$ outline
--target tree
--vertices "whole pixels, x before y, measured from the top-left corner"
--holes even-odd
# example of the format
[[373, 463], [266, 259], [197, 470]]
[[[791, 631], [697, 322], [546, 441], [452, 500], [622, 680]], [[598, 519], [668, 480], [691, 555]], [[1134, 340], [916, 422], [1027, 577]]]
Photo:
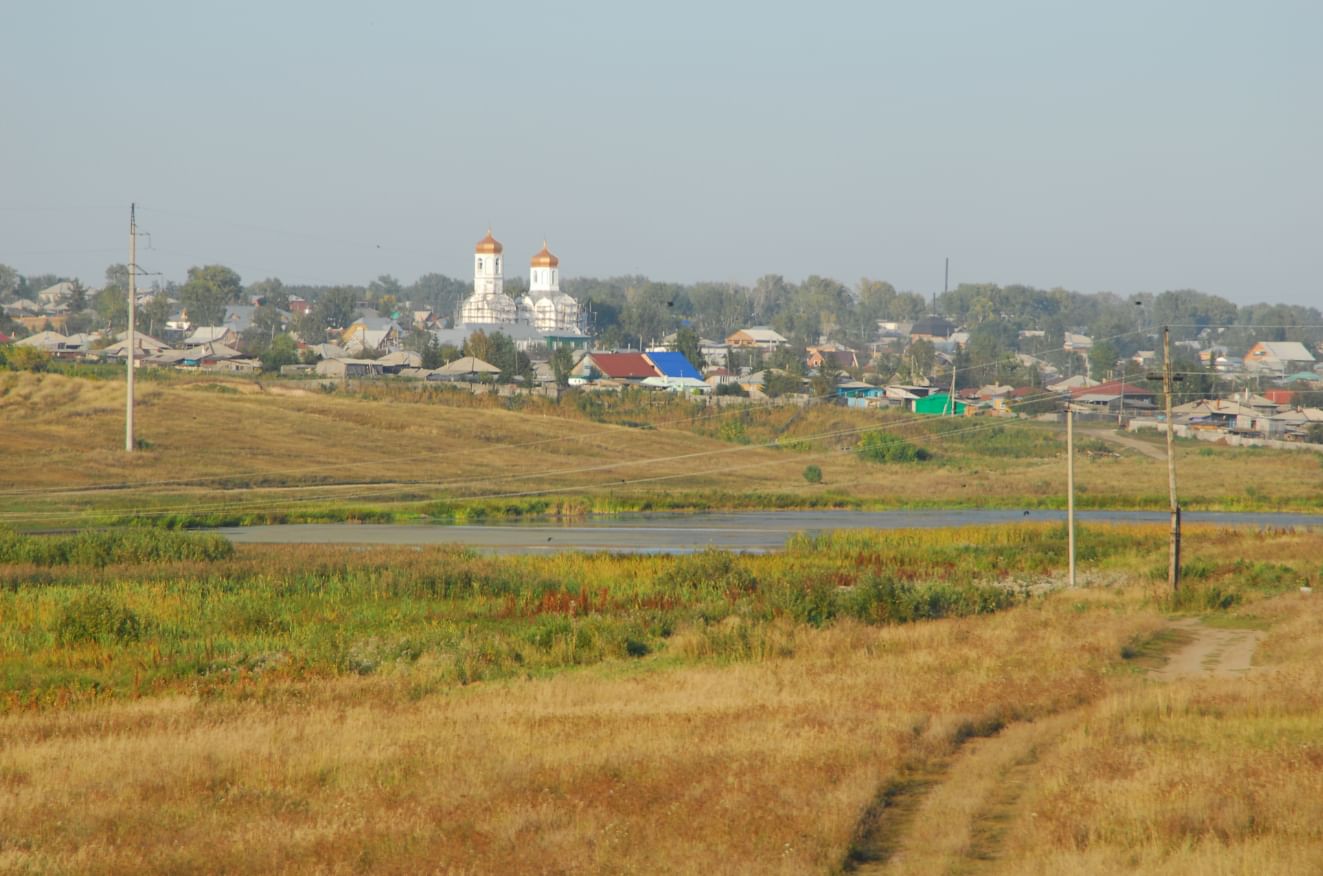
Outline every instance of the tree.
[[297, 364], [299, 360], [297, 346], [293, 338], [286, 334], [282, 334], [275, 337], [269, 344], [261, 356], [262, 370], [269, 372], [277, 371], [285, 365]]
[[382, 274], [368, 285], [369, 299], [376, 301], [388, 296], [394, 301], [399, 299], [403, 292], [403, 287], [399, 280], [388, 274]]
[[24, 370], [38, 372], [46, 370], [51, 360], [51, 355], [47, 352], [34, 347], [22, 346], [15, 346], [6, 351], [5, 358], [8, 366], [15, 370]]
[[242, 289], [239, 274], [222, 265], [209, 265], [201, 267], [191, 267], [188, 271], [188, 279], [180, 290], [181, 302], [188, 313], [189, 321], [195, 325], [220, 325], [224, 320], [227, 305], [241, 301]]
[[701, 341], [697, 333], [691, 328], [685, 327], [679, 329], [675, 335], [675, 339], [671, 346], [672, 351], [682, 353], [689, 362], [701, 372], [705, 364], [704, 358], [701, 349]]
[[420, 331], [412, 332], [404, 343], [405, 349], [418, 353], [422, 360], [421, 367], [427, 369], [435, 369], [441, 367], [445, 362], [442, 356], [441, 346], [437, 340], [435, 335], [428, 331]]
[[550, 362], [557, 384], [563, 386], [568, 385], [569, 376], [574, 364], [574, 355], [567, 346], [558, 346], [552, 351]]
[[656, 289], [649, 288], [634, 291], [621, 312], [621, 328], [637, 342], [639, 348], [659, 339], [666, 334], [670, 323], [668, 308]]
[[1001, 381], [1009, 377], [1017, 368], [1018, 363], [1014, 357], [1018, 338], [1017, 331], [1002, 319], [988, 319], [976, 325], [970, 335], [966, 350], [971, 367], [969, 375], [974, 385]]
[[448, 319], [454, 315], [460, 303], [468, 293], [468, 284], [435, 272], [423, 275], [412, 285], [405, 290], [406, 297], [417, 307], [430, 307], [433, 312]]
[[500, 379], [505, 382], [518, 375], [527, 379], [532, 376], [531, 362], [525, 354], [517, 350], [512, 339], [501, 332], [494, 332], [489, 335], [483, 330], [476, 331], [466, 340], [463, 351], [464, 355], [473, 356], [501, 369]]
[[165, 293], [161, 292], [149, 299], [147, 303], [140, 308], [141, 321], [138, 328], [145, 328], [149, 335], [154, 336], [164, 330], [171, 314], [172, 308], [171, 302]]
[[255, 303], [261, 303], [279, 310], [289, 310], [289, 293], [280, 279], [276, 278], [267, 278], [252, 284], [247, 287], [248, 298]]
[[70, 313], [77, 313], [86, 309], [88, 305], [87, 289], [78, 279], [74, 279], [71, 283], [70, 288], [70, 296], [67, 303]]
[[343, 329], [351, 325], [356, 315], [358, 295], [357, 290], [352, 287], [340, 286], [327, 291], [317, 301], [312, 311], [323, 328]]
[[910, 360], [912, 371], [912, 376], [916, 378], [928, 375], [931, 371], [936, 360], [936, 351], [932, 343], [923, 338], [912, 343], [908, 349], [907, 356]]
[[21, 278], [16, 269], [4, 264], [0, 264], [0, 299], [7, 298], [14, 295], [20, 283]]
[[128, 314], [127, 292], [125, 288], [108, 285], [93, 296], [92, 305], [96, 315], [98, 324], [111, 330], [118, 330], [127, 328]]
[[105, 287], [109, 288], [111, 287], [122, 290], [127, 290], [128, 286], [128, 278], [129, 274], [127, 265], [120, 263], [109, 265], [105, 272]]
[[1114, 344], [1106, 339], [1095, 343], [1088, 355], [1089, 375], [1092, 379], [1101, 381], [1106, 379], [1115, 369], [1120, 356]]
[[765, 376], [763, 391], [770, 397], [778, 397], [784, 395], [802, 393], [805, 389], [801, 378], [777, 371], [768, 371]]

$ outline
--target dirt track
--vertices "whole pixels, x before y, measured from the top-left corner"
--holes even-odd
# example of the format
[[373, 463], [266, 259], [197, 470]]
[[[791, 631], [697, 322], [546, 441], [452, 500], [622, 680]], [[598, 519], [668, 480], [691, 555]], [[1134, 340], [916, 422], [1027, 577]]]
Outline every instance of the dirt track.
[[1165, 461], [1166, 457], [1165, 450], [1145, 441], [1118, 435], [1114, 431], [1098, 429], [1079, 429], [1081, 434], [1125, 447], [1150, 458]]
[[[958, 745], [948, 757], [909, 766], [883, 791], [843, 869], [860, 874], [911, 873], [975, 873], [996, 866], [1003, 839], [1016, 818], [1022, 794], [1032, 784], [1038, 759], [1090, 714], [1087, 705], [1034, 721], [1016, 723]], [[1211, 628], [1193, 617], [1169, 624], [1181, 643], [1162, 667], [1151, 670], [1148, 677], [1161, 682], [1192, 678], [1235, 678], [1253, 672], [1252, 654], [1265, 634], [1258, 630]]]
[[1171, 623], [1172, 627], [1191, 639], [1171, 655], [1167, 663], [1151, 672], [1153, 679], [1166, 681], [1182, 678], [1205, 677], [1237, 677], [1253, 672], [1252, 655], [1265, 633], [1260, 631], [1244, 629], [1225, 629], [1209, 627], [1196, 619], [1185, 619]]

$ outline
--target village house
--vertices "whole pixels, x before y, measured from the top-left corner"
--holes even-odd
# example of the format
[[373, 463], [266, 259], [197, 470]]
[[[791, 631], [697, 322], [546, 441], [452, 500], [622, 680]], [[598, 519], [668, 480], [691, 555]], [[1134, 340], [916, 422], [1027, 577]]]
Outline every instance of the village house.
[[1317, 360], [1301, 342], [1285, 341], [1278, 342], [1263, 341], [1255, 343], [1242, 359], [1247, 371], [1281, 376], [1310, 367]]
[[352, 354], [360, 354], [365, 351], [384, 353], [398, 349], [402, 335], [401, 329], [396, 322], [388, 317], [361, 317], [342, 332], [340, 340], [345, 349]]
[[948, 341], [957, 328], [955, 324], [941, 316], [928, 316], [917, 321], [912, 324], [909, 334], [911, 342], [924, 340], [934, 343]]
[[571, 383], [595, 382], [605, 380], [618, 381], [633, 384], [641, 384], [645, 378], [662, 376], [644, 354], [640, 352], [610, 353], [602, 352], [588, 352], [575, 364], [570, 373]]
[[1155, 411], [1155, 392], [1143, 388], [1126, 384], [1118, 379], [1093, 386], [1082, 386], [1070, 390], [1072, 407], [1078, 413], [1086, 415], [1101, 415], [1111, 417], [1126, 414], [1138, 415]]
[[788, 339], [769, 327], [751, 327], [738, 330], [729, 335], [725, 340], [726, 344], [732, 348], [748, 349], [755, 348], [765, 351], [770, 352], [789, 345]]
[[807, 348], [806, 366], [811, 369], [851, 370], [860, 367], [859, 359], [855, 351], [845, 347], [834, 345], [816, 346]]
[[198, 326], [182, 342], [185, 347], [199, 346], [209, 344], [221, 344], [231, 348], [239, 343], [239, 336], [233, 329], [227, 326]]
[[61, 359], [76, 358], [86, 354], [97, 340], [96, 335], [86, 334], [63, 335], [53, 331], [41, 331], [15, 343], [16, 346], [31, 347], [43, 351]]
[[382, 366], [375, 360], [343, 358], [339, 359], [323, 359], [316, 364], [315, 371], [318, 376], [341, 379], [377, 377], [383, 374]]

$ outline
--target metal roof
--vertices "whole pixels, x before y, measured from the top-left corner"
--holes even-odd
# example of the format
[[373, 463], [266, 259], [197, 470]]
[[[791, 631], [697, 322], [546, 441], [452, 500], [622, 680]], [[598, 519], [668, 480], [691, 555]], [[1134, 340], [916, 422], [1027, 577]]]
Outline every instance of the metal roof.
[[673, 378], [681, 377], [702, 380], [702, 375], [696, 370], [683, 353], [677, 352], [648, 352], [645, 356], [662, 376]]

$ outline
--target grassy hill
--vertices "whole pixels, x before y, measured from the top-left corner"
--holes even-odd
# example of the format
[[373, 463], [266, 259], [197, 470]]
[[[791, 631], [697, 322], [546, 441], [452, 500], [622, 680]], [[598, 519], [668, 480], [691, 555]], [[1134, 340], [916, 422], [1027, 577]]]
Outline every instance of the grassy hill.
[[[466, 391], [405, 384], [367, 386], [358, 392], [328, 391], [306, 382], [173, 377], [142, 381], [137, 419], [141, 450], [131, 455], [123, 452], [123, 384], [50, 374], [0, 373], [0, 420], [4, 426], [5, 464], [0, 470], [0, 523], [37, 527], [125, 520], [196, 522], [255, 519], [331, 519], [608, 510], [654, 507], [769, 507], [835, 505], [1061, 506], [1064, 502], [1064, 450], [1060, 426], [990, 418], [929, 418], [834, 407], [706, 408], [682, 399], [639, 393], [616, 396], [570, 396], [561, 401], [472, 395]], [[1179, 458], [1185, 507], [1319, 509], [1323, 466], [1314, 454], [1188, 445]], [[1081, 438], [1077, 477], [1081, 506], [1166, 507], [1166, 473], [1163, 461], [1096, 437]], [[872, 431], [923, 449], [931, 457], [924, 462], [882, 463], [860, 459], [854, 448]], [[821, 483], [810, 483], [803, 474], [811, 464], [822, 471]]]

